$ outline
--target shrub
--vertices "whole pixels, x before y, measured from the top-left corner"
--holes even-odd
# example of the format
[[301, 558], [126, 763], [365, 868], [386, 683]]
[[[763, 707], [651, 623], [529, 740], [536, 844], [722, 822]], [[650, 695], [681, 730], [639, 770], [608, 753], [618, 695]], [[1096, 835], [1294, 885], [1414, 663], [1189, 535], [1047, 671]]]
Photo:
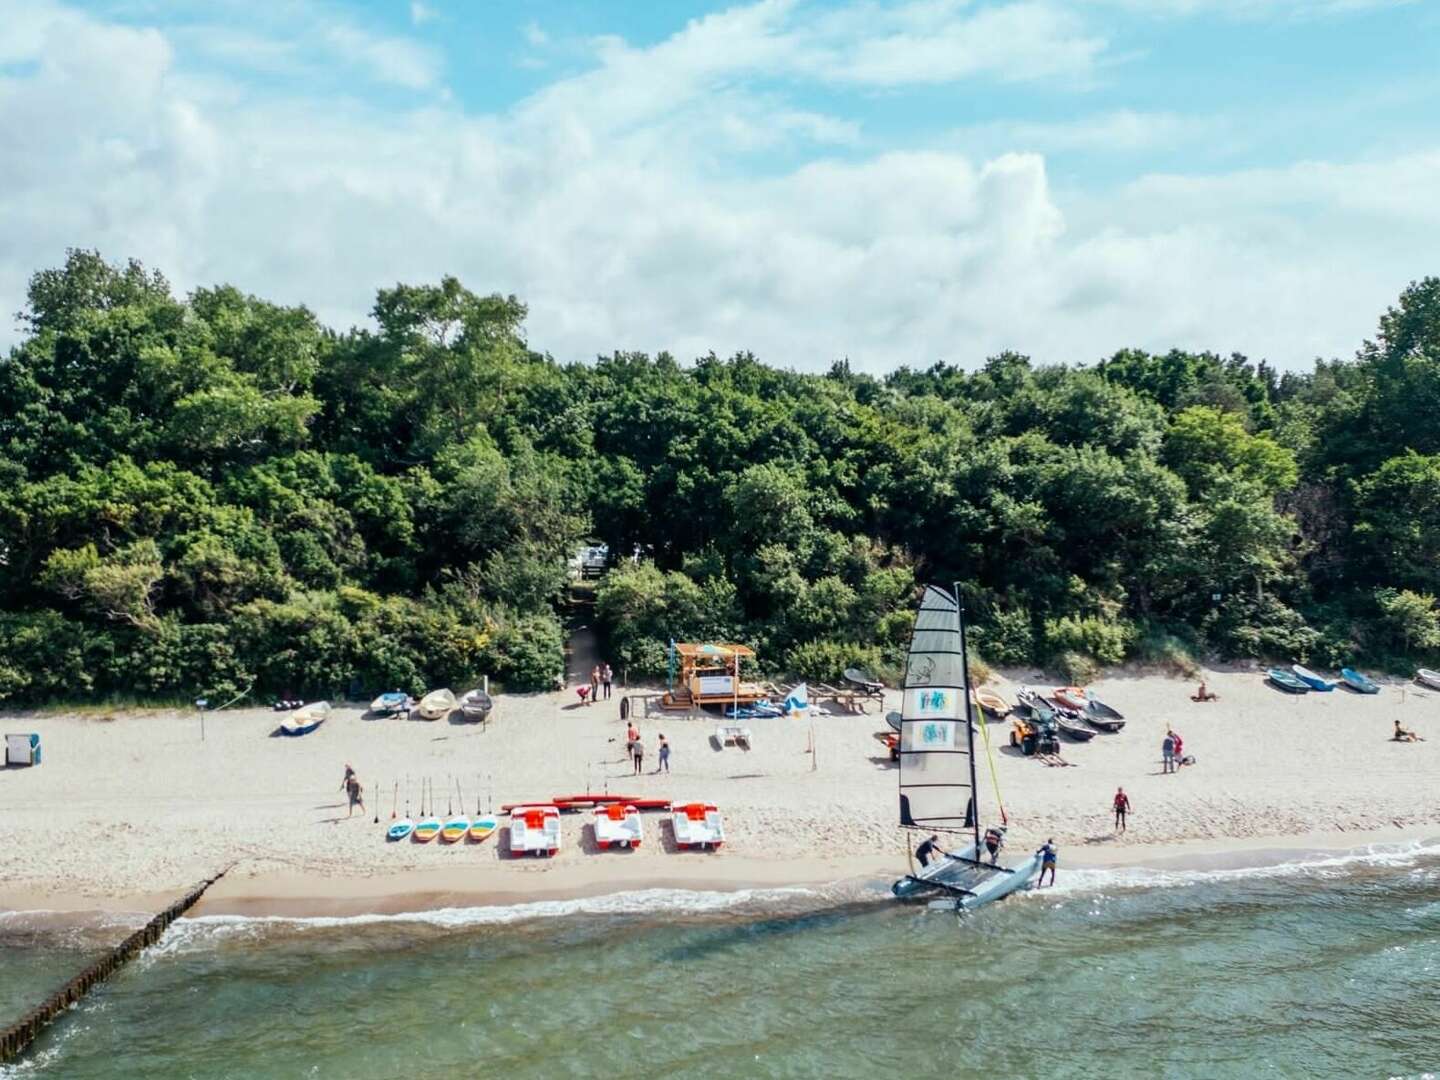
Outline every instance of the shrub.
[[885, 663], [883, 653], [878, 647], [824, 640], [818, 640], [803, 643], [791, 649], [786, 657], [786, 669], [797, 677], [823, 682], [834, 683], [842, 680], [846, 668], [860, 668], [875, 677], [893, 685], [897, 680], [897, 673], [893, 667]]
[[1104, 665], [1120, 664], [1138, 635], [1135, 627], [1128, 622], [1106, 620], [1093, 616], [1066, 616], [1061, 618], [1046, 620], [1044, 629], [1047, 650], [1054, 654], [1070, 652], [1084, 654]]
[[495, 676], [509, 691], [531, 691], [551, 689], [564, 672], [564, 634], [558, 619], [550, 614], [511, 616], [496, 627], [490, 639], [486, 657]]
[[1054, 660], [1055, 667], [1067, 682], [1074, 685], [1083, 685], [1093, 681], [1100, 675], [1100, 669], [1094, 658], [1078, 652], [1067, 650], [1057, 654]]
[[1029, 610], [1023, 607], [1010, 609], [996, 609], [987, 622], [970, 628], [970, 643], [991, 662], [1002, 665], [1021, 665], [1033, 662], [1036, 653], [1032, 620]]

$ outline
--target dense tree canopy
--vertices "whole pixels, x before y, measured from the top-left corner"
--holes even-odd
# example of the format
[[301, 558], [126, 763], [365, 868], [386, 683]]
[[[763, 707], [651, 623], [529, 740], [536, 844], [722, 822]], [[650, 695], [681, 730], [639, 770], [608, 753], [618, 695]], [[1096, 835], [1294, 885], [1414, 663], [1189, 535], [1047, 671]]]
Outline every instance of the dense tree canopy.
[[637, 674], [662, 671], [667, 639], [728, 637], [752, 643], [768, 668], [827, 678], [854, 663], [893, 669], [903, 649], [917, 581], [961, 582], [982, 656], [999, 663], [1056, 663], [1078, 674], [1093, 664], [1206, 652], [1390, 663], [1440, 647], [1440, 279], [1409, 287], [1354, 358], [1284, 375], [1242, 356], [1127, 350], [1092, 365], [1038, 367], [1010, 352], [970, 372], [945, 364], [867, 377], [841, 362], [819, 376], [766, 366], [749, 354], [693, 362], [624, 353], [563, 365], [529, 348], [517, 298], [473, 295], [454, 279], [379, 291], [372, 330], [330, 331], [305, 308], [278, 306], [221, 285], [177, 299], [161, 274], [80, 251], [32, 279], [21, 342], [0, 363], [0, 694], [17, 701], [111, 693], [162, 697], [233, 691], [319, 693], [464, 682], [484, 672], [517, 689], [548, 685], [560, 669], [566, 560], [588, 536], [608, 543], [616, 563], [599, 588], [597, 613], [615, 657]]

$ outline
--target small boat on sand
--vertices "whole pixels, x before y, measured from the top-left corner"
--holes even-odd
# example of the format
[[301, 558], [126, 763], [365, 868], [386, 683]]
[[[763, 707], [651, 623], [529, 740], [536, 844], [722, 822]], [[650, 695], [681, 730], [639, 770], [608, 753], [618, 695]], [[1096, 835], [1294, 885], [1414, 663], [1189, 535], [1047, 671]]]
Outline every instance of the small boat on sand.
[[415, 827], [415, 823], [408, 817], [392, 823], [387, 830], [387, 841], [400, 841], [410, 836]]
[[1083, 711], [1087, 704], [1086, 692], [1083, 688], [1074, 686], [1056, 688], [1051, 695], [1053, 699], [1063, 706]]
[[1087, 742], [1094, 738], [1096, 730], [1082, 723], [1076, 717], [1056, 712], [1056, 724], [1061, 734], [1074, 741], [1081, 742]]
[[986, 713], [997, 718], [1002, 718], [1010, 712], [1010, 705], [996, 693], [978, 688], [972, 691], [971, 697], [975, 704]]
[[1277, 688], [1287, 693], [1298, 694], [1308, 693], [1312, 688], [1288, 670], [1281, 668], [1272, 668], [1267, 671], [1267, 680]]
[[434, 840], [440, 833], [442, 825], [437, 817], [432, 816], [424, 818], [416, 824], [411, 834], [413, 842], [425, 843]]
[[1344, 683], [1349, 689], [1362, 694], [1378, 694], [1381, 687], [1367, 676], [1351, 668], [1346, 667], [1341, 669], [1341, 676]]
[[1419, 668], [1415, 677], [1416, 681], [1432, 689], [1440, 689], [1440, 672], [1431, 669]]
[[421, 699], [416, 709], [417, 713], [425, 720], [439, 720], [449, 715], [457, 706], [457, 699], [450, 689], [438, 689], [427, 694]]
[[397, 691], [382, 693], [370, 703], [370, 711], [374, 714], [382, 716], [390, 716], [396, 713], [406, 711], [411, 705], [411, 697], [403, 691]]
[[472, 842], [480, 842], [488, 838], [498, 827], [498, 820], [494, 815], [488, 814], [475, 817], [470, 824], [468, 836]]
[[1120, 731], [1125, 725], [1125, 717], [1119, 711], [1104, 703], [1087, 692], [1086, 706], [1082, 714], [1087, 723], [1103, 731], [1112, 733]]
[[671, 818], [677, 847], [684, 850], [699, 849], [716, 850], [723, 844], [725, 836], [722, 816], [715, 805], [697, 802], [672, 807]]
[[446, 818], [442, 826], [440, 836], [441, 841], [445, 843], [454, 843], [464, 839], [468, 834], [470, 826], [470, 819], [462, 815]]
[[560, 814], [558, 808], [552, 805], [532, 805], [515, 807], [509, 814], [510, 850], [512, 856], [532, 855], [551, 857], [557, 855], [561, 847]]
[[482, 722], [487, 719], [493, 708], [493, 699], [485, 690], [477, 688], [469, 691], [462, 695], [459, 700], [459, 706], [465, 720], [475, 722]]
[[1337, 683], [1324, 677], [1301, 665], [1293, 664], [1291, 670], [1293, 674], [1313, 690], [1324, 692], [1333, 691]]
[[313, 732], [325, 721], [331, 710], [330, 703], [322, 701], [305, 705], [297, 709], [281, 722], [280, 729], [282, 735], [291, 736], [300, 736]]
[[635, 806], [618, 803], [612, 803], [593, 809], [593, 827], [596, 844], [602, 850], [608, 850], [613, 847], [627, 849], [640, 847], [643, 831], [640, 812]]

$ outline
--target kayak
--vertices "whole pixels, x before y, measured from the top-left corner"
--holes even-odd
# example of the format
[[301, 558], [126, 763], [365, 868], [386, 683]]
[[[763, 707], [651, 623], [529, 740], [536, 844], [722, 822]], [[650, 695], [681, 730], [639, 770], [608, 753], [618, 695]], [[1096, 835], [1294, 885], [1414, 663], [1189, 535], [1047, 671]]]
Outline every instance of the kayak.
[[470, 823], [469, 832], [469, 840], [479, 842], [488, 838], [498, 827], [498, 819], [491, 814], [474, 818]]
[[446, 843], [453, 843], [465, 838], [470, 828], [470, 818], [463, 816], [455, 816], [447, 819], [442, 825], [440, 839]]
[[1354, 669], [1346, 667], [1341, 669], [1342, 679], [1348, 688], [1363, 694], [1379, 694], [1380, 686], [1368, 677]]
[[415, 827], [414, 822], [407, 818], [392, 823], [387, 830], [387, 841], [399, 841], [404, 839], [412, 833]]
[[438, 818], [430, 817], [422, 820], [416, 824], [411, 835], [414, 841], [423, 843], [434, 840], [439, 834], [442, 826]]

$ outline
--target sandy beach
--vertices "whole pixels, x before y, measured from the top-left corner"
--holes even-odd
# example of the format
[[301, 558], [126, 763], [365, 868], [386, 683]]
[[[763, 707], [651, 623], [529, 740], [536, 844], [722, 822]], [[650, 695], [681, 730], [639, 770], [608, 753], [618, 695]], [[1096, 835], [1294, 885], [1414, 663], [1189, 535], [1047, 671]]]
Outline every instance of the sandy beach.
[[[317, 732], [297, 739], [272, 737], [280, 715], [256, 708], [207, 715], [204, 741], [194, 713], [160, 711], [5, 714], [0, 731], [41, 733], [44, 764], [0, 771], [0, 908], [146, 910], [226, 866], [233, 867], [195, 913], [352, 913], [509, 902], [650, 888], [726, 889], [892, 876], [905, 868], [905, 835], [895, 826], [897, 773], [876, 733], [886, 729], [881, 710], [749, 722], [754, 749], [715, 748], [713, 720], [643, 714], [638, 722], [649, 748], [643, 776], [631, 775], [617, 693], [615, 700], [577, 708], [573, 692], [500, 698], [490, 725], [369, 718], [361, 706], [338, 708]], [[1262, 853], [1339, 848], [1440, 834], [1440, 807], [1432, 788], [1440, 763], [1440, 694], [1397, 681], [1372, 698], [1344, 691], [1291, 697], [1266, 686], [1259, 671], [1208, 671], [1204, 677], [1221, 700], [1200, 706], [1187, 700], [1196, 683], [1153, 674], [1114, 673], [1093, 688], [1129, 719], [1124, 731], [1062, 746], [1071, 767], [1050, 767], [1008, 747], [1008, 722], [986, 724], [1015, 850], [1055, 837], [1065, 867], [1264, 857]], [[564, 817], [563, 852], [553, 860], [508, 858], [504, 827], [483, 844], [388, 844], [383, 835], [394, 811], [418, 813], [422, 778], [433, 784], [439, 814], [594, 790], [719, 804], [729, 840], [717, 854], [676, 851], [665, 815], [646, 815], [646, 843], [634, 852], [595, 852], [584, 813]], [[1197, 764], [1163, 776], [1158, 748], [1168, 724], [1180, 732]], [[340, 783], [348, 762], [366, 785], [366, 810], [348, 817]], [[1134, 807], [1127, 834], [1116, 836], [1108, 807], [1118, 784], [1129, 793]], [[662, 731], [673, 746], [672, 773], [656, 775], [655, 741]], [[982, 755], [979, 792], [987, 820], [994, 816], [995, 789]], [[1388, 739], [1396, 717], [1429, 741], [1402, 745]], [[1033, 673], [1012, 672], [990, 685], [1008, 699]]]

